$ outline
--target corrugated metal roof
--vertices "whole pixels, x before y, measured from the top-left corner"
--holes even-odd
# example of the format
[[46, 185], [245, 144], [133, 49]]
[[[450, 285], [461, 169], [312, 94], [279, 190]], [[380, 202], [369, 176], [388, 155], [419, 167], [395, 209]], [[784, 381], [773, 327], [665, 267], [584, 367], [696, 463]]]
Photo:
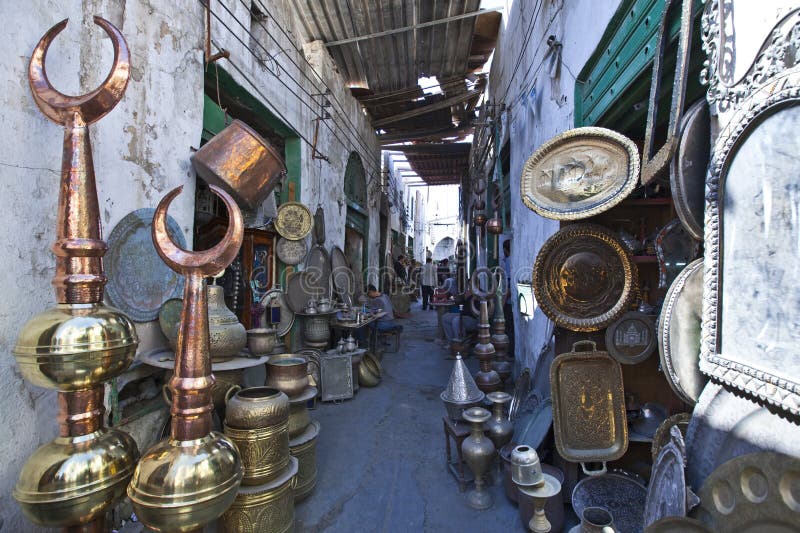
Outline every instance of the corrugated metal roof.
[[[468, 66], [476, 20], [472, 17], [403, 32], [340, 45], [329, 48], [348, 85], [365, 88], [376, 94], [415, 87], [419, 77], [435, 76], [440, 80], [463, 76]], [[309, 39], [330, 42], [386, 31], [477, 11], [481, 0], [296, 0], [296, 4]]]
[[[384, 131], [382, 143], [409, 141], [436, 142], [469, 134], [476, 104], [486, 82], [485, 76], [475, 76], [475, 71], [481, 68], [493, 50], [497, 37], [501, 15], [493, 12], [401, 31], [395, 30], [478, 12], [481, 0], [295, 0], [295, 4], [309, 41], [320, 40], [329, 44], [328, 49], [346, 82], [367, 110], [376, 128]], [[454, 161], [433, 161], [438, 156], [416, 155], [408, 159], [423, 179], [438, 182], [453, 182], [454, 176], [462, 172], [462, 153], [450, 154]], [[418, 84], [419, 78], [433, 76], [439, 81], [441, 94], [425, 94]], [[363, 36], [370, 38], [337, 44], [332, 43]], [[395, 31], [389, 35], [372, 36], [386, 31]]]

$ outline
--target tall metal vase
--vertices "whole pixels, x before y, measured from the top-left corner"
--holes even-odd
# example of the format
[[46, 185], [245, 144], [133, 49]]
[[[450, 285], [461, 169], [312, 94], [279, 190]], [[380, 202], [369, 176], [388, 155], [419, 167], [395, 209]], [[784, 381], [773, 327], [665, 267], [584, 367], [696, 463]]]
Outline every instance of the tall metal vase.
[[462, 453], [468, 465], [475, 477], [475, 488], [467, 494], [467, 502], [470, 507], [480, 510], [489, 509], [493, 504], [493, 498], [486, 488], [484, 476], [490, 467], [495, 453], [495, 448], [491, 440], [484, 435], [484, 423], [491, 418], [491, 414], [485, 409], [478, 407], [473, 407], [463, 412], [462, 417], [471, 424], [471, 434], [462, 442]]

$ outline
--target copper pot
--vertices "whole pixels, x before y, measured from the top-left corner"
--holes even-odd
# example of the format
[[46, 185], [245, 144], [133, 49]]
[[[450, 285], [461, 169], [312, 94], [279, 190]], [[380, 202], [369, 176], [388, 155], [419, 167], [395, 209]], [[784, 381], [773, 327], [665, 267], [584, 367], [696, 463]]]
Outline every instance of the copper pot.
[[255, 387], [244, 389], [237, 387], [231, 389], [226, 396], [226, 409], [225, 424], [231, 428], [240, 429], [257, 429], [277, 425], [288, 422], [289, 412], [289, 401], [287, 396], [279, 390], [267, 387]]
[[294, 354], [281, 354], [272, 356], [266, 364], [267, 374], [266, 381], [266, 385], [280, 390], [285, 393], [291, 398], [299, 394], [304, 391], [308, 385], [308, 360], [306, 357]]
[[280, 181], [286, 170], [281, 157], [273, 147], [251, 128], [239, 120], [234, 121], [191, 156], [191, 162], [198, 175], [210, 184], [216, 185], [230, 193], [237, 202], [251, 210], [257, 210], [262, 201], [269, 195]]

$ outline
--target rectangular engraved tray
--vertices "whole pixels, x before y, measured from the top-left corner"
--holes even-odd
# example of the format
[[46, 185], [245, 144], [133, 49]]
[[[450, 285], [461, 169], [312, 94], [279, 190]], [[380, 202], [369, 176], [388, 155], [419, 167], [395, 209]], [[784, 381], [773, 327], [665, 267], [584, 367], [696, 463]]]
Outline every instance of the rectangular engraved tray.
[[352, 362], [350, 354], [324, 354], [320, 359], [321, 391], [321, 397], [322, 401], [332, 401], [348, 399], [353, 397], [353, 387]]
[[[550, 379], [553, 408], [554, 434], [557, 450], [564, 459], [573, 462], [611, 461], [619, 458], [627, 451], [628, 439], [622, 370], [620, 364], [605, 352], [596, 350], [596, 343], [592, 341], [578, 341], [573, 346], [573, 351], [559, 355], [553, 362], [550, 371]], [[592, 351], [578, 351], [581, 346], [590, 346]], [[603, 464], [603, 470], [590, 472], [583, 468], [589, 474], [602, 473], [606, 470]]]

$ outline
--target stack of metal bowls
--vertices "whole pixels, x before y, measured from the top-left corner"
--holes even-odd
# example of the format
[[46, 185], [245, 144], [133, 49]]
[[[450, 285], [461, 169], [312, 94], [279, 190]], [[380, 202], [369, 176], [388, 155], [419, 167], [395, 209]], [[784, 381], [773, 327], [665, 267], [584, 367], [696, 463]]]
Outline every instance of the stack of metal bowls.
[[312, 492], [316, 484], [317, 469], [316, 464], [316, 441], [321, 425], [309, 417], [308, 404], [314, 401], [317, 395], [317, 389], [308, 385], [308, 358], [298, 354], [281, 354], [272, 356], [267, 364], [267, 384], [283, 391], [288, 395], [289, 407], [288, 432], [290, 454], [298, 460], [298, 472], [294, 488], [294, 497], [296, 502], [303, 500]]
[[294, 529], [294, 502], [292, 489], [299, 464], [289, 455], [289, 399], [282, 391], [268, 387], [254, 387], [239, 391], [227, 401], [224, 432], [237, 446], [241, 456], [243, 476], [242, 485], [230, 508], [222, 515], [221, 522], [223, 531], [272, 531], [281, 532]]
[[484, 399], [485, 393], [479, 390], [473, 378], [470, 374], [460, 354], [456, 356], [456, 360], [446, 388], [440, 395], [448, 415], [453, 420], [458, 422], [463, 420], [462, 415], [463, 411], [472, 407], [480, 405]]

